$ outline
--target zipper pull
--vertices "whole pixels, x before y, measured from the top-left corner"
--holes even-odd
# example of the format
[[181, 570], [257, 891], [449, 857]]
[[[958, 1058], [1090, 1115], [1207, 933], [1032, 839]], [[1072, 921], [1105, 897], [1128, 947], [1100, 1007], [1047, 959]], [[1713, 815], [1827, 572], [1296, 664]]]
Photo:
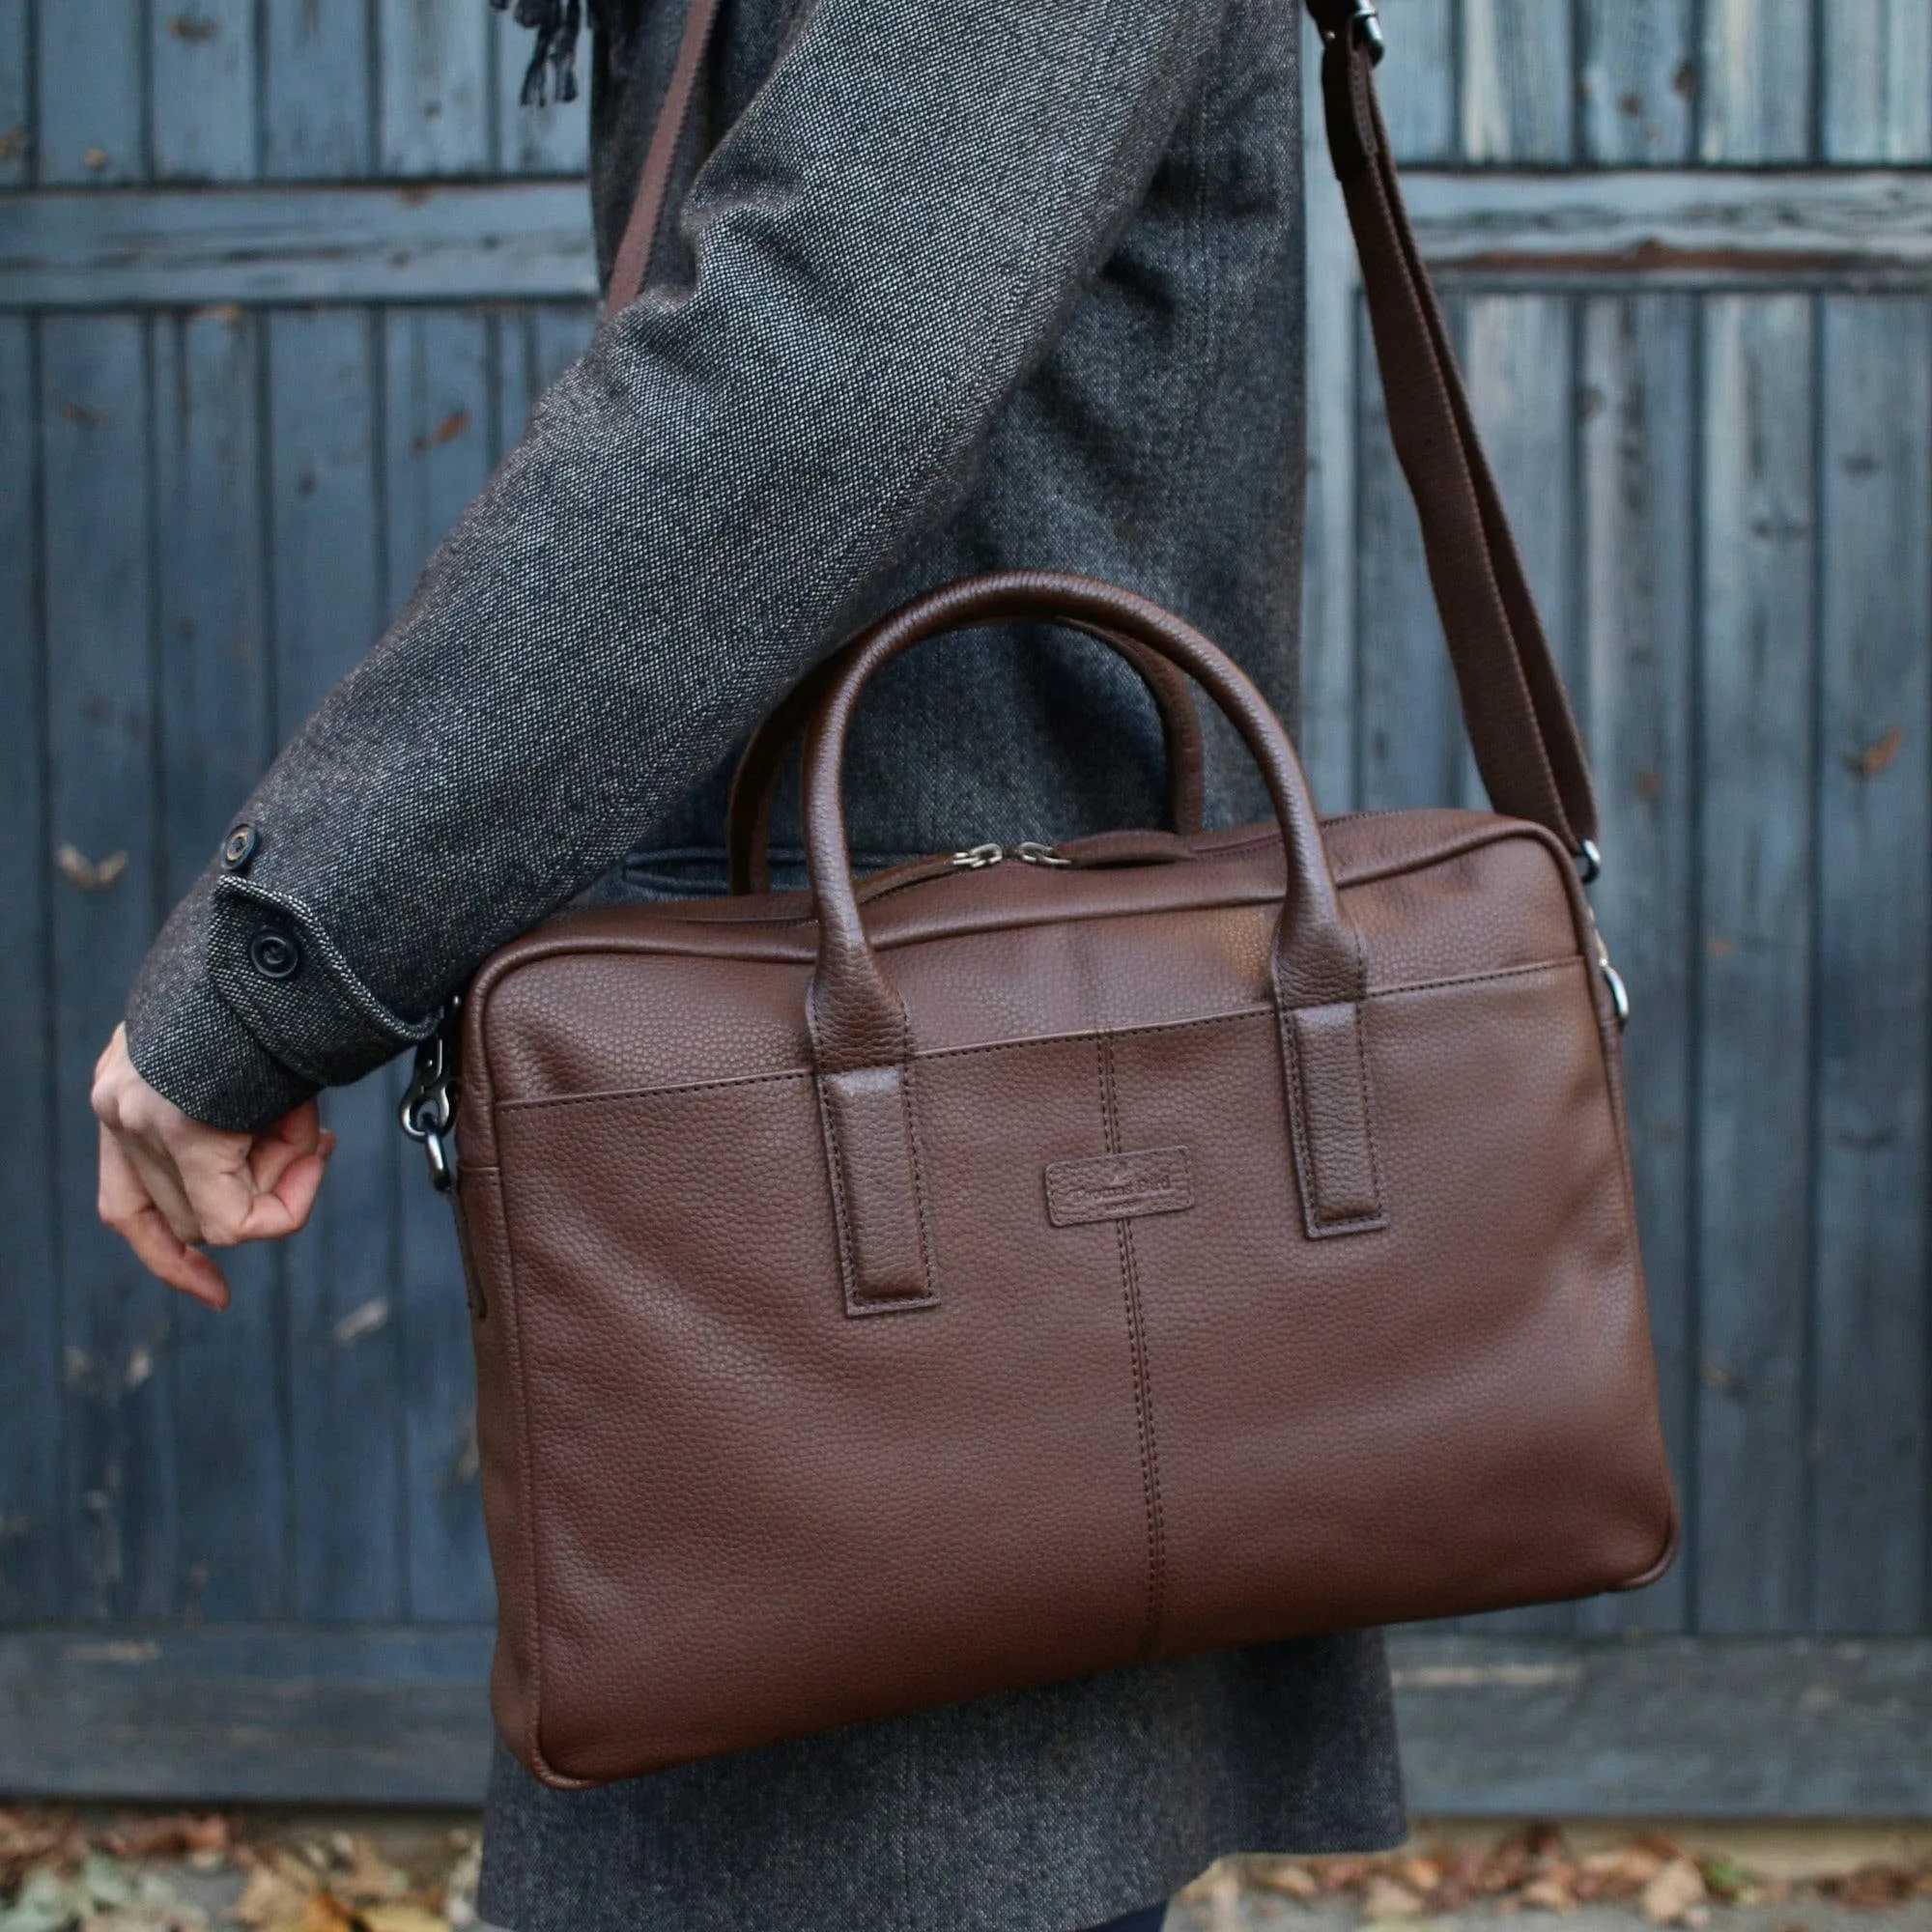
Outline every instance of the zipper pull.
[[1075, 862], [1059, 854], [1053, 847], [1037, 840], [1024, 840], [1008, 848], [1005, 856], [1027, 865], [1060, 868], [1071, 867]]

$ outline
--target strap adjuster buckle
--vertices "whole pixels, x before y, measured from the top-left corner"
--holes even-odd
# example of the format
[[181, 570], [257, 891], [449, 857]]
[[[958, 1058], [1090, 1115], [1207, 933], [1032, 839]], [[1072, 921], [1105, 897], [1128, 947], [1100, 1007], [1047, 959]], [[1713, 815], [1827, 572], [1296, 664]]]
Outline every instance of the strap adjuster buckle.
[[1380, 21], [1377, 0], [1355, 0], [1349, 23], [1349, 29], [1367, 53], [1372, 66], [1379, 66], [1387, 51], [1387, 43]]

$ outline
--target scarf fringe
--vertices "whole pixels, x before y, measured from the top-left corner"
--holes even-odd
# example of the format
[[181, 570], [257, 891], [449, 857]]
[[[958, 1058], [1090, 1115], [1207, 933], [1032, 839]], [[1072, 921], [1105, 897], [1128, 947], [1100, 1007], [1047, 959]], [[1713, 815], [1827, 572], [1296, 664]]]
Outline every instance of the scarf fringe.
[[[576, 49], [584, 17], [585, 0], [514, 0], [514, 18], [519, 26], [535, 31], [534, 47], [522, 83], [520, 98], [525, 106], [543, 106], [551, 100], [569, 103], [579, 93], [575, 70]], [[631, 47], [640, 8], [635, 0], [587, 0], [591, 25], [604, 42], [605, 57], [612, 74], [621, 78], [628, 71]], [[513, 0], [490, 0], [497, 11], [509, 10]]]

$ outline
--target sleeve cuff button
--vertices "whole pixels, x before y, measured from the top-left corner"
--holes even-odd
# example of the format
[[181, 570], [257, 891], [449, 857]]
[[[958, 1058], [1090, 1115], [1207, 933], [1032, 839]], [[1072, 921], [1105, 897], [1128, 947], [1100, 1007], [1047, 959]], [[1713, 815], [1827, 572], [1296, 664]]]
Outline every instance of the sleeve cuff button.
[[292, 979], [299, 972], [302, 961], [300, 948], [294, 934], [279, 926], [264, 925], [256, 930], [249, 943], [249, 956], [254, 969], [264, 978], [273, 981], [282, 981]]
[[243, 872], [257, 852], [260, 842], [259, 835], [254, 825], [244, 822], [234, 826], [224, 842], [221, 853], [222, 866], [231, 872]]

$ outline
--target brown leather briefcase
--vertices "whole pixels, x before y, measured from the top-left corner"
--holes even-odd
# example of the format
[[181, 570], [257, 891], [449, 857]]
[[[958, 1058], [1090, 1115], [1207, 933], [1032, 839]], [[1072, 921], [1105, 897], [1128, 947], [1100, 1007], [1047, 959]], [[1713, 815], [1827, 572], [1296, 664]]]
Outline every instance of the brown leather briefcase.
[[[1677, 1523], [1661, 1437], [1623, 1121], [1616, 984], [1578, 876], [1595, 865], [1589, 775], [1396, 192], [1358, 30], [1324, 7], [1331, 140], [1354, 219], [1398, 447], [1410, 478], [1492, 812], [1431, 810], [1317, 819], [1293, 748], [1258, 692], [1208, 639], [1129, 591], [1052, 573], [1007, 574], [945, 587], [880, 620], [818, 671], [753, 741], [733, 802], [734, 879], [759, 886], [765, 796], [792, 729], [810, 718], [802, 794], [812, 891], [596, 912], [549, 923], [485, 964], [461, 1015], [458, 1204], [474, 1316], [483, 1494], [501, 1605], [493, 1708], [512, 1749], [551, 1783], [595, 1782], [854, 1721], [1207, 1648], [1628, 1588], [1667, 1566]], [[1059, 850], [944, 855], [853, 883], [839, 796], [840, 751], [860, 693], [889, 659], [945, 631], [1025, 618], [1069, 624], [1128, 654], [1156, 687], [1174, 757], [1177, 832], [1097, 837]], [[1225, 711], [1268, 782], [1275, 821], [1226, 832], [1195, 830], [1194, 728], [1177, 668]], [[432, 1051], [412, 1120], [442, 1158], [452, 1072]]]

